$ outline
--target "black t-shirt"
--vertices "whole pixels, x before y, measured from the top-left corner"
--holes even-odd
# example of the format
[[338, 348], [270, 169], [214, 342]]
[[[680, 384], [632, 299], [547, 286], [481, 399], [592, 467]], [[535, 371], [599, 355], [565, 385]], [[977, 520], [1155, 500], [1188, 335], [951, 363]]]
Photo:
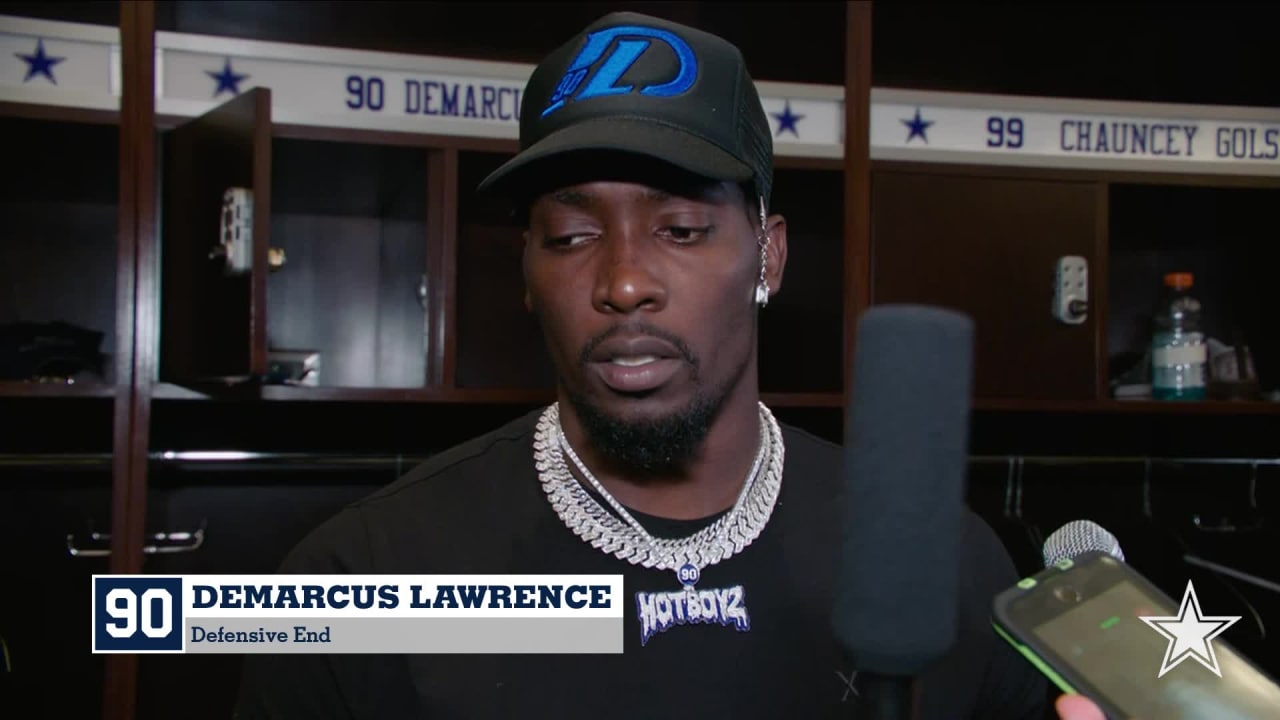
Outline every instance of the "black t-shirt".
[[[832, 635], [830, 614], [840, 530], [837, 516], [842, 457], [838, 446], [785, 426], [786, 455], [781, 490], [772, 518], [757, 540], [740, 553], [703, 570], [698, 588], [744, 587], [749, 628], [711, 624], [679, 624], [642, 642], [636, 602], [626, 602], [625, 652], [618, 655], [247, 655], [237, 718], [504, 718], [520, 716], [567, 718], [733, 717], [738, 718], [851, 718], [858, 681]], [[391, 485], [350, 506], [310, 534], [284, 561], [282, 573], [440, 574], [623, 574], [627, 599], [637, 591], [667, 592], [681, 589], [673, 571], [637, 567], [587, 545], [561, 522], [544, 495], [531, 460], [536, 412], [498, 430], [436, 456]], [[922, 720], [1037, 720], [1044, 716], [1048, 691], [1041, 675], [996, 636], [990, 624], [991, 597], [1017, 580], [1012, 562], [990, 527], [970, 512], [964, 529], [958, 640], [955, 650], [922, 680]], [[695, 530], [705, 521], [673, 522], [641, 515], [636, 518], [657, 536], [679, 536]]]

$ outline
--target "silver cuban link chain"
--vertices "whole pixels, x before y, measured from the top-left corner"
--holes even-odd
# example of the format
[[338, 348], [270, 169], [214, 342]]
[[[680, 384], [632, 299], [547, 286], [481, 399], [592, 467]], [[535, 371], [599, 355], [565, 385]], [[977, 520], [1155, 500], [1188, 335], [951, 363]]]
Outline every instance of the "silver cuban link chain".
[[[655, 538], [611, 495], [585, 466], [567, 440], [560, 423], [558, 404], [552, 404], [542, 414], [538, 422], [534, 440], [534, 459], [542, 486], [554, 510], [569, 529], [593, 547], [627, 562], [648, 568], [675, 570], [691, 563], [699, 570], [733, 556], [747, 547], [760, 535], [772, 514], [780, 489], [785, 452], [781, 429], [769, 409], [760, 402], [760, 440], [756, 456], [734, 506], [717, 520], [696, 533], [683, 538]], [[579, 472], [612, 510], [605, 507], [573, 476], [565, 457], [573, 462]]]

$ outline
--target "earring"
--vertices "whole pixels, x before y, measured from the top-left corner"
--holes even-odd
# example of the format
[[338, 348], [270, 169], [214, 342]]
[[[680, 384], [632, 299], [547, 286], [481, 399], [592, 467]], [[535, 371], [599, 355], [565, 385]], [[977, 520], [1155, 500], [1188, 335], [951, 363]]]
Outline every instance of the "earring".
[[755, 302], [761, 306], [767, 306], [769, 298], [769, 289], [766, 277], [767, 255], [769, 240], [767, 229], [766, 214], [763, 196], [759, 196], [759, 205], [760, 234], [758, 238], [758, 243], [760, 247], [760, 274], [755, 293]]

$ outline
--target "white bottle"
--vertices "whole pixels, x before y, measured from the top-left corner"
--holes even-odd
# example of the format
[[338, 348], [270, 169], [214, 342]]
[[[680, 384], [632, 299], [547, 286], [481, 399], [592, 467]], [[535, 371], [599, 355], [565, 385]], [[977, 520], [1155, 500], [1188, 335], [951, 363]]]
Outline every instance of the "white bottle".
[[1151, 349], [1152, 381], [1152, 397], [1156, 400], [1202, 400], [1206, 397], [1208, 377], [1208, 359], [1207, 346], [1201, 326], [1201, 307], [1199, 301], [1190, 294], [1195, 279], [1189, 271], [1165, 274], [1164, 281], [1166, 289], [1163, 299], [1154, 317], [1154, 330]]

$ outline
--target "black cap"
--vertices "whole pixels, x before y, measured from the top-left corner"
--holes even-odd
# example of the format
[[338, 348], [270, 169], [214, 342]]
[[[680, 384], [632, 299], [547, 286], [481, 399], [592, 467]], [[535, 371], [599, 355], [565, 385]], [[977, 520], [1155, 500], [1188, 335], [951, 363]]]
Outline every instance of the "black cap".
[[767, 118], [739, 48], [718, 36], [669, 21], [635, 13], [618, 12], [599, 19], [548, 56], [535, 69], [523, 92], [520, 122], [520, 153], [483, 180], [479, 189], [506, 193], [534, 181], [549, 160], [584, 151], [614, 151], [656, 159], [709, 179], [751, 183], [767, 204], [772, 184], [772, 134]]

